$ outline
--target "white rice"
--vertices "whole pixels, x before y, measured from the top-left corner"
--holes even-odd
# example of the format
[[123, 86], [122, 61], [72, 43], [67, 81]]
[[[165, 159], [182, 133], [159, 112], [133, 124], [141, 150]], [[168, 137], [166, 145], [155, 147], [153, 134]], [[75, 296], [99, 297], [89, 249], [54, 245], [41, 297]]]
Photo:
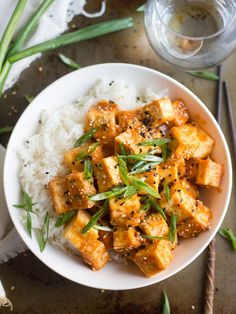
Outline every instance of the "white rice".
[[[91, 90], [85, 95], [79, 98], [73, 103], [60, 107], [56, 110], [47, 109], [42, 112], [41, 121], [36, 133], [27, 139], [24, 144], [19, 150], [19, 155], [22, 161], [22, 166], [19, 173], [19, 178], [23, 189], [31, 196], [34, 203], [37, 203], [34, 208], [38, 215], [32, 215], [33, 224], [33, 228], [39, 228], [43, 223], [46, 211], [49, 211], [51, 217], [50, 224], [49, 240], [58, 246], [69, 249], [62, 235], [62, 228], [55, 227], [56, 217], [49, 194], [45, 187], [51, 179], [57, 175], [63, 176], [67, 174], [67, 170], [63, 164], [63, 156], [65, 151], [73, 147], [74, 141], [83, 134], [84, 118], [89, 108], [101, 100], [109, 100], [113, 101], [119, 105], [120, 109], [133, 109], [143, 104], [168, 95], [168, 90], [160, 91], [153, 91], [149, 89], [138, 91], [135, 86], [128, 84], [124, 81], [116, 81], [102, 80], [97, 82]], [[22, 211], [23, 215], [23, 221], [25, 221], [24, 211]]]

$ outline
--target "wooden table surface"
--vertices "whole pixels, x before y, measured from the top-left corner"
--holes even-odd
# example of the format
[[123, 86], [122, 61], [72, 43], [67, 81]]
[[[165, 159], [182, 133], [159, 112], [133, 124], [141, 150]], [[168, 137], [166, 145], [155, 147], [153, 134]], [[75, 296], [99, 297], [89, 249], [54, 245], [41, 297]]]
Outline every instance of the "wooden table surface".
[[[56, 313], [103, 314], [161, 313], [161, 300], [163, 288], [167, 291], [173, 313], [185, 314], [203, 314], [204, 275], [206, 263], [206, 252], [202, 253], [192, 264], [176, 275], [160, 283], [145, 288], [128, 291], [103, 291], [86, 287], [69, 281], [56, 274], [39, 261], [33, 254], [28, 251], [0, 266], [0, 277], [14, 306], [14, 313]], [[75, 18], [71, 24], [71, 29], [84, 26], [118, 17], [133, 16], [135, 26], [131, 29], [63, 48], [45, 55], [40, 59], [32, 64], [30, 68], [24, 72], [17, 84], [0, 100], [0, 127], [8, 125], [14, 125], [27, 105], [26, 95], [35, 96], [53, 81], [71, 71], [68, 67], [58, 61], [57, 55], [60, 51], [75, 60], [83, 66], [107, 62], [121, 62], [138, 64], [152, 68], [167, 74], [184, 84], [191, 90], [214, 112], [216, 82], [191, 77], [186, 73], [163, 62], [153, 51], [147, 41], [143, 25], [143, 14], [134, 12], [136, 8], [143, 3], [139, 0], [127, 0], [113, 1], [109, 0], [107, 4], [106, 14], [102, 17], [90, 20], [81, 16]], [[235, 274], [236, 264], [235, 253], [224, 239], [217, 235], [216, 240], [216, 267], [215, 314], [231, 314], [236, 313], [236, 282]], [[228, 82], [234, 108], [234, 117], [236, 120], [236, 90], [235, 86], [236, 66], [236, 52], [223, 63], [223, 77]], [[223, 224], [236, 230], [235, 192], [235, 182], [229, 209]], [[231, 149], [231, 143], [228, 131], [228, 124], [224, 113], [222, 127]], [[94, 11], [99, 8], [100, 1], [89, 1], [87, 9]], [[6, 146], [8, 141], [9, 134], [0, 135], [0, 143]], [[6, 313], [9, 311], [0, 309], [0, 313]]]

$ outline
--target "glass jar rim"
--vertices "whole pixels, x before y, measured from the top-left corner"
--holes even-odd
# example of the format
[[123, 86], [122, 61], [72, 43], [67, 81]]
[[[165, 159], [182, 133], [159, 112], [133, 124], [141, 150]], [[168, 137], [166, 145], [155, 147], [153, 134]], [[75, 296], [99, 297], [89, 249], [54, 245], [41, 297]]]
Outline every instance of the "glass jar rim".
[[215, 37], [219, 35], [229, 28], [236, 18], [236, 7], [234, 3], [233, 4], [233, 5], [235, 12], [234, 16], [230, 22], [218, 31], [212, 34], [205, 36], [197, 36], [195, 37], [184, 35], [172, 30], [166, 23], [163, 19], [161, 15], [159, 13], [157, 7], [157, 1], [159, 0], [154, 0], [154, 8], [156, 13], [159, 17], [161, 23], [166, 27], [169, 32], [176, 36], [180, 37], [184, 39], [192, 40], [193, 41], [197, 40], [202, 41], [200, 40], [210, 39]]

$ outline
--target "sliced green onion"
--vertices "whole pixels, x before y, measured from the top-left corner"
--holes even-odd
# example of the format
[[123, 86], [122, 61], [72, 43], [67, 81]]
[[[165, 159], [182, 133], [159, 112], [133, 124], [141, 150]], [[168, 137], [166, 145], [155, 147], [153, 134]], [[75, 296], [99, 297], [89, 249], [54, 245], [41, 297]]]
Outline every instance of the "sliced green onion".
[[138, 192], [136, 188], [132, 186], [127, 186], [127, 188], [124, 194], [125, 199], [126, 198], [129, 198], [136, 194], [138, 193], [136, 192]]
[[29, 210], [28, 212], [27, 210], [26, 228], [26, 229], [30, 237], [32, 236], [32, 218]]
[[66, 65], [76, 70], [76, 69], [80, 69], [82, 67], [79, 64], [74, 61], [63, 54], [59, 53], [61, 54], [58, 54], [59, 59]]
[[232, 229], [228, 228], [223, 228], [223, 227], [219, 229], [219, 234], [228, 240], [229, 240], [231, 244], [233, 249], [236, 250], [236, 236], [233, 231]]
[[0, 71], [1, 73], [3, 63], [5, 58], [10, 44], [12, 39], [17, 25], [22, 15], [27, 2], [27, 0], [18, 0], [18, 2], [11, 17], [0, 42]]
[[14, 127], [13, 126], [11, 127], [4, 127], [0, 128], [0, 134], [9, 133], [13, 131]]
[[34, 46], [26, 49], [12, 56], [8, 59], [11, 64], [25, 58], [33, 55], [38, 53], [42, 53], [48, 51], [70, 44], [90, 39], [118, 31], [129, 28], [133, 26], [133, 18], [121, 18], [119, 19], [114, 19], [110, 21], [103, 22], [96, 24], [90, 26], [83, 29], [60, 36], [56, 38]]
[[130, 173], [130, 174], [134, 175], [132, 174], [137, 174], [142, 173], [147, 171], [151, 171], [156, 166], [161, 163], [159, 162], [147, 162], [145, 163], [140, 166], [135, 168], [133, 166], [133, 170]]
[[172, 139], [162, 138], [160, 139], [154, 139], [146, 140], [142, 142], [137, 144], [139, 146], [160, 146], [170, 142], [171, 140]]
[[141, 236], [144, 238], [152, 240], [156, 239], [169, 240], [167, 238], [163, 237], [156, 236], [150, 235], [146, 235], [142, 234]]
[[123, 143], [120, 143], [120, 151], [121, 155], [122, 155], [126, 156], [127, 154], [127, 152], [126, 151]]
[[149, 195], [149, 200], [153, 209], [161, 214], [162, 217], [166, 220], [167, 220], [167, 218], [164, 211], [159, 205], [156, 200], [156, 199], [150, 196]]
[[170, 199], [170, 189], [166, 181], [163, 183], [165, 197], [168, 203], [169, 203]]
[[26, 94], [25, 97], [29, 104], [33, 101], [34, 97], [32, 96], [30, 96]]
[[140, 6], [136, 9], [137, 10], [135, 11], [140, 13], [145, 11], [146, 5], [147, 4], [144, 4]]
[[150, 204], [148, 201], [147, 203], [143, 205], [140, 209], [140, 212], [144, 212], [143, 213], [148, 211], [149, 210], [151, 205]]
[[163, 162], [165, 162], [168, 154], [168, 150], [167, 145], [166, 143], [162, 145], [162, 156]]
[[81, 137], [76, 140], [74, 144], [74, 148], [81, 146], [81, 145], [91, 139], [96, 132], [97, 132], [97, 128], [91, 128], [88, 132], [84, 133]]
[[157, 156], [155, 156], [147, 154], [136, 154], [134, 155], [120, 156], [121, 158], [137, 160], [138, 161], [142, 161], [159, 162], [159, 163], [163, 162], [163, 159]]
[[78, 161], [80, 161], [86, 158], [87, 157], [89, 157], [96, 149], [100, 144], [99, 142], [96, 142], [87, 147], [81, 152], [78, 155], [75, 160]]
[[84, 174], [87, 181], [91, 181], [93, 174], [93, 170], [91, 160], [87, 159], [85, 159], [84, 162]]
[[99, 201], [115, 197], [119, 196], [123, 194], [124, 194], [127, 189], [127, 187], [123, 187], [124, 186], [120, 187], [117, 187], [109, 191], [97, 194], [91, 197], [90, 196], [90, 200], [95, 201]]
[[128, 172], [127, 166], [125, 161], [118, 155], [117, 156], [118, 163], [119, 169], [119, 173], [122, 180], [124, 184], [128, 186], [129, 185]]
[[187, 73], [195, 77], [197, 77], [209, 80], [219, 80], [219, 76], [214, 73], [207, 71], [200, 71], [194, 72], [191, 71], [187, 72]]
[[39, 229], [38, 237], [38, 241], [39, 247], [41, 252], [43, 252], [46, 246], [48, 240], [49, 234], [49, 229], [50, 217], [48, 211], [45, 216], [44, 222], [40, 230]]
[[73, 211], [69, 211], [59, 216], [57, 220], [56, 221], [55, 226], [58, 227], [59, 227], [67, 223], [77, 214], [77, 210], [71, 210]]
[[112, 232], [113, 232], [113, 229], [109, 227], [96, 224], [96, 225], [93, 226], [94, 229], [103, 231]]
[[176, 227], [177, 221], [176, 216], [174, 212], [175, 211], [172, 211], [170, 219], [169, 233], [168, 237], [171, 243], [173, 244], [176, 238]]
[[162, 308], [162, 314], [171, 314], [170, 306], [169, 302], [168, 297], [165, 290], [163, 292]]
[[12, 205], [16, 208], [24, 209], [30, 212], [35, 213], [32, 208], [33, 208], [33, 206], [37, 203], [33, 203], [32, 199], [28, 194], [26, 191], [22, 190], [21, 193], [22, 200], [22, 204], [18, 204], [14, 205]]
[[[35, 29], [38, 22], [40, 18], [54, 0], [44, 0], [27, 22], [23, 27], [20, 32], [19, 34], [16, 38], [7, 55], [7, 57], [11, 56], [17, 52], [21, 49], [23, 45], [30, 36]], [[0, 96], [1, 96], [4, 85], [10, 71], [11, 67], [11, 63], [7, 61], [6, 61], [3, 66], [2, 70], [0, 74]]]
[[83, 234], [87, 232], [90, 228], [94, 227], [95, 224], [96, 226], [97, 221], [107, 212], [108, 206], [108, 201], [106, 200], [102, 208], [97, 212], [96, 212], [88, 223], [82, 230], [82, 232]]
[[136, 188], [140, 191], [142, 190], [156, 198], [160, 198], [160, 196], [158, 192], [153, 188], [149, 185], [141, 180], [136, 178], [137, 177], [130, 176], [130, 184]]

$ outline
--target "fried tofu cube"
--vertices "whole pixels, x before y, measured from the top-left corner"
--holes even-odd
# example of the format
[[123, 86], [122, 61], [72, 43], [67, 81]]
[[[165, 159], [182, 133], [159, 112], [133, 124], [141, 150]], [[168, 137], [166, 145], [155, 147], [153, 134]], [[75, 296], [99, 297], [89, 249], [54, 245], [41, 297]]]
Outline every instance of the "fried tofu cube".
[[215, 162], [208, 158], [209, 159], [203, 160], [199, 160], [198, 163], [198, 171], [196, 179], [197, 184], [216, 188], [219, 187], [221, 178], [223, 173], [223, 168], [221, 164]]
[[209, 208], [205, 206], [204, 206], [202, 202], [198, 200], [196, 204], [196, 208], [195, 215], [191, 218], [186, 219], [181, 223], [177, 226], [177, 234], [183, 238], [187, 238], [194, 237], [201, 232], [209, 229], [210, 221], [212, 214]]
[[93, 195], [96, 194], [96, 190], [92, 182], [89, 182], [85, 177], [84, 172], [74, 172], [66, 176], [66, 182], [67, 190], [69, 191], [69, 195], [71, 200], [71, 205], [73, 209], [86, 209], [90, 208], [94, 206], [95, 202], [89, 199], [89, 195]]
[[[158, 172], [159, 172], [159, 166], [157, 165], [153, 168], [151, 169], [154, 169], [148, 172], [144, 172], [139, 174], [137, 174], [134, 176], [136, 177], [149, 185], [158, 192], [158, 189], [160, 180]], [[140, 195], [144, 195], [149, 194], [145, 191], [141, 190], [137, 193]]]
[[87, 131], [93, 127], [98, 129], [96, 133], [93, 136], [103, 144], [112, 144], [114, 139], [117, 134], [117, 130], [118, 130], [116, 123], [116, 114], [118, 111], [118, 107], [116, 104], [104, 101], [101, 101], [91, 108], [87, 113], [86, 120], [85, 131]]
[[128, 154], [136, 154], [147, 153], [155, 147], [149, 146], [139, 146], [138, 144], [146, 140], [143, 138], [137, 130], [129, 129], [126, 130], [126, 131], [122, 133], [115, 137], [115, 149], [116, 153], [120, 153], [120, 145], [123, 144], [125, 149]]
[[183, 176], [184, 176], [185, 171], [184, 166], [185, 168], [185, 162], [183, 158], [179, 158], [181, 159], [174, 160], [170, 160], [166, 162], [159, 166], [159, 172], [160, 180], [162, 180], [164, 179], [168, 184], [172, 182], [174, 182], [178, 180]]
[[[75, 171], [82, 172], [84, 169], [84, 163], [81, 157], [81, 160], [77, 160], [77, 157], [82, 156], [84, 152], [85, 153], [89, 154], [91, 150], [90, 151], [90, 146], [92, 143], [93, 142], [89, 142], [88, 144], [77, 147], [69, 150], [64, 153], [64, 160], [65, 164], [69, 167], [71, 171]], [[93, 154], [96, 154], [96, 151], [99, 150], [99, 147], [96, 147], [95, 151], [90, 154], [90, 155], [92, 158]]]
[[169, 145], [171, 149], [172, 153], [176, 159], [181, 157], [187, 159], [191, 158], [199, 146], [201, 144], [197, 135], [197, 128], [194, 126], [190, 124], [184, 124], [184, 125], [177, 127], [175, 127], [171, 128], [171, 133], [174, 139]]
[[109, 260], [109, 255], [104, 244], [98, 240], [98, 231], [93, 228], [89, 229], [86, 233], [82, 233], [83, 228], [87, 225], [91, 218], [91, 216], [83, 210], [79, 210], [76, 216], [67, 226], [64, 231], [64, 236], [74, 247], [78, 249], [85, 263], [91, 266], [92, 270], [100, 270]]
[[137, 110], [133, 110], [123, 111], [124, 110], [117, 112], [117, 115], [120, 131], [123, 132], [127, 130], [130, 126], [133, 128], [137, 128], [137, 129], [142, 125], [140, 120], [141, 118], [138, 111]]
[[72, 209], [71, 207], [71, 203], [70, 198], [68, 194], [68, 190], [66, 182], [66, 179], [61, 177], [57, 177], [53, 179], [48, 183], [48, 189], [52, 199], [55, 210], [58, 214], [61, 214]]
[[175, 112], [175, 116], [173, 120], [172, 121], [175, 125], [176, 126], [180, 126], [186, 123], [189, 119], [189, 115], [187, 107], [183, 101], [178, 99], [174, 101], [173, 100], [172, 105], [173, 107]]
[[133, 260], [139, 267], [144, 273], [146, 277], [150, 277], [167, 268], [168, 266], [171, 262], [173, 258], [171, 249], [169, 241], [162, 239], [154, 242], [143, 249], [139, 250], [135, 255], [134, 259]]
[[196, 200], [193, 198], [188, 194], [181, 188], [176, 187], [172, 186], [170, 189], [170, 199], [169, 203], [167, 202], [163, 191], [162, 190], [161, 195], [160, 206], [167, 212], [170, 217], [173, 210], [177, 218], [177, 223], [181, 223], [184, 220], [190, 217], [193, 217], [195, 213], [196, 207]]
[[140, 225], [141, 230], [147, 235], [150, 236], [154, 236], [163, 237], [168, 235], [169, 229], [168, 225], [164, 218], [158, 213], [154, 213], [145, 218], [143, 222]]
[[138, 247], [142, 244], [142, 240], [140, 236], [140, 234], [136, 229], [131, 227], [129, 228], [117, 227], [114, 232], [113, 237], [113, 246], [114, 250], [118, 252], [122, 252], [133, 249]]
[[99, 191], [103, 192], [109, 190], [114, 187], [119, 185], [122, 184], [122, 181], [119, 174], [119, 168], [117, 158], [118, 157], [112, 156], [105, 158], [101, 161], [100, 165], [97, 170], [97, 175], [96, 175]]
[[96, 149], [91, 155], [92, 159], [91, 160], [93, 169], [95, 176], [100, 174], [101, 171], [98, 170], [101, 170], [101, 162], [103, 159], [108, 157], [114, 154], [114, 148], [113, 150], [111, 146], [103, 146], [99, 145]]
[[213, 149], [214, 144], [214, 140], [201, 128], [196, 123], [197, 135], [199, 142], [200, 145], [199, 146], [194, 152], [192, 156], [194, 158], [204, 158], [208, 157], [211, 153]]
[[191, 181], [195, 181], [197, 176], [198, 170], [198, 160], [195, 158], [190, 158], [190, 159], [185, 161], [185, 172], [184, 176], [189, 180]]
[[144, 214], [140, 211], [141, 205], [140, 200], [140, 196], [134, 195], [129, 198], [113, 198], [109, 199], [110, 216], [112, 225], [116, 225], [126, 227], [137, 226], [140, 222], [143, 215]]
[[113, 248], [113, 232], [106, 231], [102, 230], [99, 230], [99, 239], [105, 246], [107, 250], [109, 250]]
[[199, 196], [199, 190], [197, 186], [193, 183], [185, 179], [182, 179], [174, 183], [174, 189], [183, 189], [185, 193], [189, 194], [192, 198], [196, 200]]
[[172, 121], [175, 117], [175, 112], [170, 99], [168, 97], [156, 100], [149, 104], [144, 106], [140, 110], [143, 124], [147, 126], [157, 126], [162, 124], [168, 121]]

